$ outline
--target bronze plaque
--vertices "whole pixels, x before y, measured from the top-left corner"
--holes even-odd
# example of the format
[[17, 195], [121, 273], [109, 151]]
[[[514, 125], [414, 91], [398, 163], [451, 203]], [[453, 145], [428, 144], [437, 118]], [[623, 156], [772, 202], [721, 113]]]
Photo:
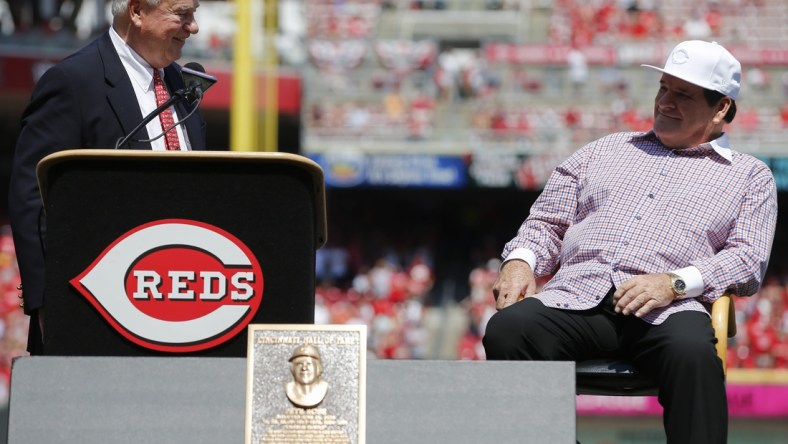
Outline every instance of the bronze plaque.
[[245, 444], [360, 444], [365, 443], [366, 325], [251, 324], [248, 328], [247, 384]]

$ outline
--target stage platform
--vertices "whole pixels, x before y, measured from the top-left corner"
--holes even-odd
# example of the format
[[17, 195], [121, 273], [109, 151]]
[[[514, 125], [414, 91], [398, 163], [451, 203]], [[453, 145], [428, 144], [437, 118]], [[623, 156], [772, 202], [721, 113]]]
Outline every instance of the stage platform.
[[[243, 443], [246, 386], [246, 358], [136, 357], [25, 357], [14, 360], [10, 396], [8, 442], [12, 444], [31, 443], [39, 444], [73, 442], [84, 444], [133, 443]], [[366, 421], [366, 442], [374, 444], [517, 442], [576, 443], [574, 363], [531, 362], [371, 360], [367, 362]]]

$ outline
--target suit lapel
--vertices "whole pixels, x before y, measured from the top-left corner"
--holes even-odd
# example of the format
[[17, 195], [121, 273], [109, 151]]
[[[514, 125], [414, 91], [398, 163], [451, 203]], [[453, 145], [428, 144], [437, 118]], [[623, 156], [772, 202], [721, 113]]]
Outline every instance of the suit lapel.
[[[107, 85], [107, 99], [121, 126], [125, 135], [130, 133], [142, 120], [142, 114], [131, 82], [113, 45], [108, 31], [98, 40], [98, 47], [104, 70], [105, 81]], [[205, 144], [202, 121], [197, 110], [196, 115], [187, 120], [184, 124], [191, 146], [192, 150], [205, 150]], [[165, 68], [165, 80], [170, 93], [184, 87], [178, 66], [174, 63]], [[152, 149], [150, 142], [136, 142], [135, 140], [151, 139], [147, 129], [143, 127], [136, 133], [124, 148], [141, 149]], [[179, 117], [184, 118], [193, 108], [182, 101], [175, 105]]]
[[[107, 99], [123, 130], [124, 135], [128, 134], [142, 121], [142, 113], [136, 98], [135, 92], [127, 74], [107, 32], [99, 39], [98, 46], [104, 70], [105, 81], [108, 86]], [[142, 149], [152, 149], [150, 143], [144, 142], [136, 142], [135, 140], [150, 139], [146, 128], [141, 128], [123, 148]]]

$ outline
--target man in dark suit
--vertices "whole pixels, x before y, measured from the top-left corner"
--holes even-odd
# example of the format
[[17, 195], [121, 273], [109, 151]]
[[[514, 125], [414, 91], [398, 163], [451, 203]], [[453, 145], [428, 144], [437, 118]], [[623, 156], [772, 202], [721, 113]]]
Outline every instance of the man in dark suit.
[[[111, 28], [97, 39], [49, 69], [37, 83], [30, 102], [22, 117], [22, 129], [16, 145], [9, 192], [9, 210], [23, 288], [23, 305], [25, 313], [31, 317], [28, 350], [32, 354], [41, 354], [44, 319], [44, 262], [43, 240], [45, 224], [36, 176], [36, 165], [45, 156], [62, 150], [84, 148], [115, 148], [116, 143], [131, 131], [166, 98], [166, 93], [184, 88], [177, 61], [188, 36], [198, 33], [198, 26], [194, 15], [199, 5], [199, 0], [112, 0], [113, 23]], [[192, 106], [182, 101], [161, 114], [169, 116], [154, 119], [120, 148], [155, 150], [205, 150], [205, 124], [198, 112], [164, 137], [156, 138], [166, 129], [192, 111]], [[161, 88], [161, 78], [166, 86]]]

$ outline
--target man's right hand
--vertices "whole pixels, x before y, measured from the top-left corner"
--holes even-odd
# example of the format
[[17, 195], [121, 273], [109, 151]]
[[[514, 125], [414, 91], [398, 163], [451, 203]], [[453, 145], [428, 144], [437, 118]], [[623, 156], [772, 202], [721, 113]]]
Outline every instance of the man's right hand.
[[496, 302], [496, 309], [500, 310], [521, 300], [536, 293], [536, 282], [533, 272], [530, 267], [525, 261], [519, 260], [510, 260], [504, 264], [493, 286], [493, 292]]

